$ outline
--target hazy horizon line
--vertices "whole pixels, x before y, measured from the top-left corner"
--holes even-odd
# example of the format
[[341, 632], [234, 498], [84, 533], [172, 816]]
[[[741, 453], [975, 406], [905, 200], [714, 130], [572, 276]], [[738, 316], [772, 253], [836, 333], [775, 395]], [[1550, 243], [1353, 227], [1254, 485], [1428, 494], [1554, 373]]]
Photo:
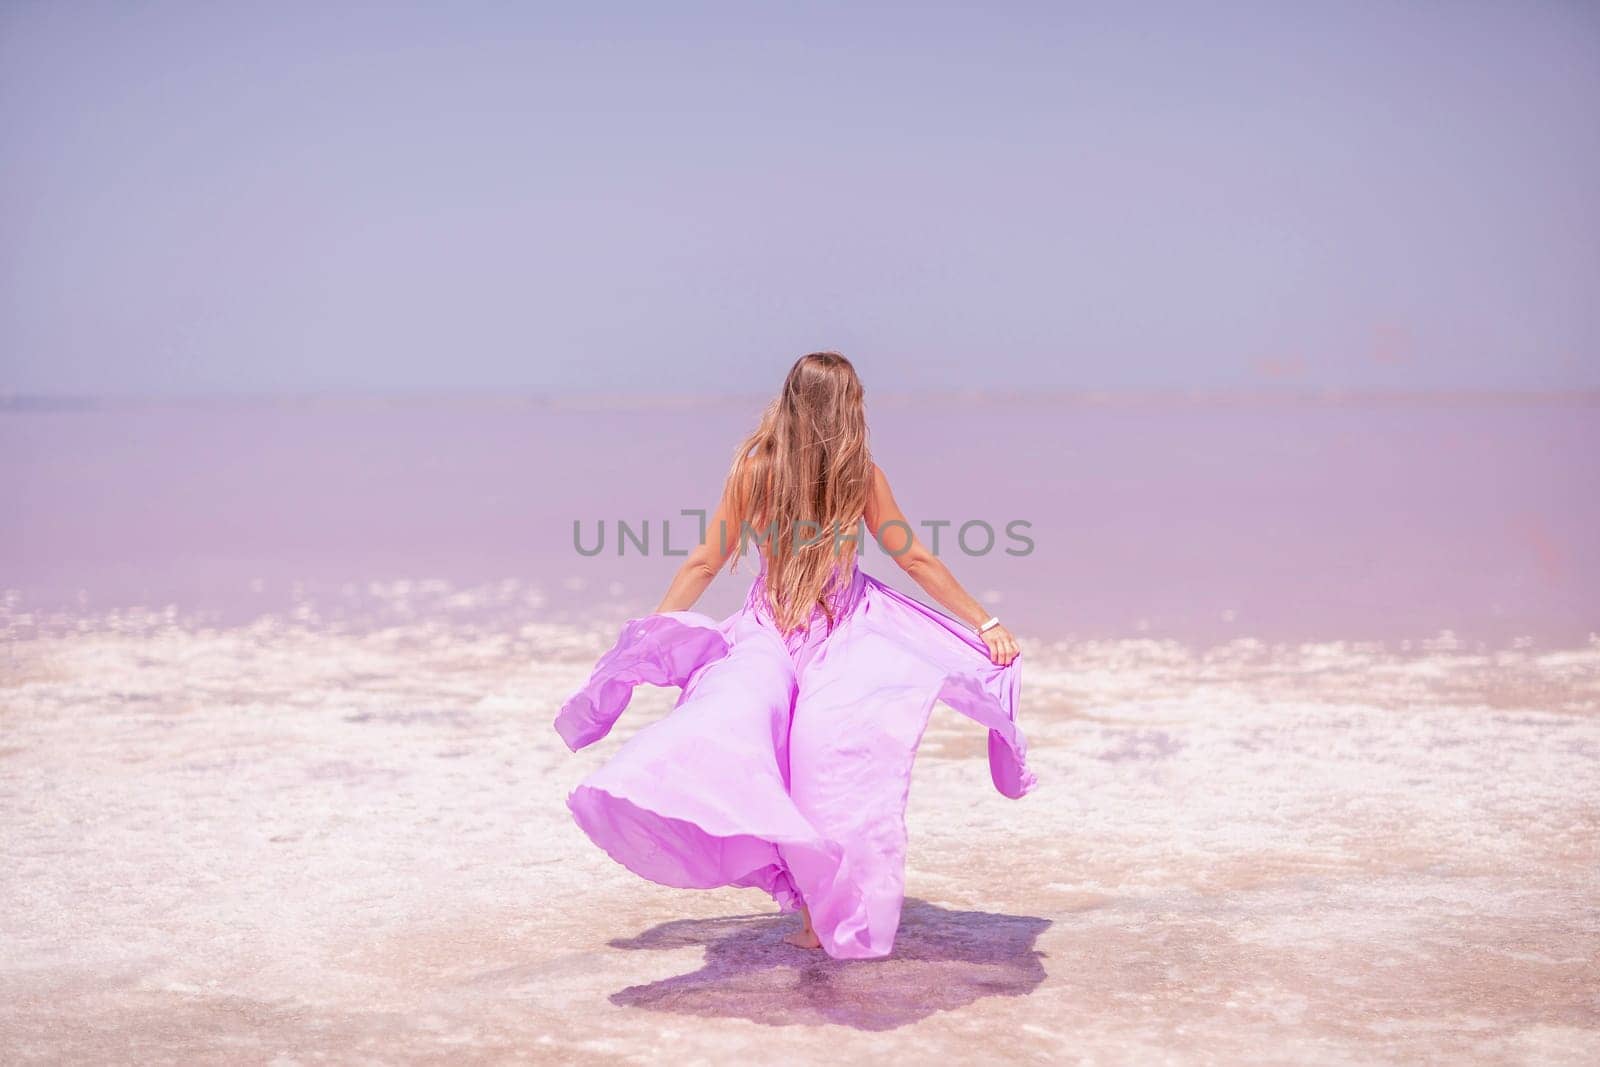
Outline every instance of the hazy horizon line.
[[[481, 389], [371, 389], [161, 394], [110, 393], [98, 394], [0, 392], [0, 413], [247, 407], [251, 408], [452, 406], [519, 408], [538, 410], [673, 410], [767, 403], [775, 392], [733, 391], [671, 392], [588, 390]], [[1600, 405], [1600, 385], [1559, 388], [1441, 388], [1252, 386], [1220, 388], [1170, 387], [897, 390], [867, 393], [868, 409], [931, 405], [1125, 407], [1156, 406], [1330, 406], [1367, 404], [1440, 405]]]

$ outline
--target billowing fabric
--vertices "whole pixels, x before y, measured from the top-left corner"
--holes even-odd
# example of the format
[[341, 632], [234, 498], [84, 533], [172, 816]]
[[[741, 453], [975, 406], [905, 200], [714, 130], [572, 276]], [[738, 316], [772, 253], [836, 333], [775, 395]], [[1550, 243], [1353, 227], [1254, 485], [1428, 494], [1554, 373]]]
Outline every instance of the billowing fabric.
[[881, 958], [892, 950], [903, 900], [906, 806], [914, 757], [936, 701], [942, 700], [986, 730], [992, 783], [1005, 797], [1020, 798], [1035, 787], [1017, 717], [1020, 689], [1020, 656], [1007, 668], [991, 663], [985, 644], [966, 626], [880, 582], [856, 567], [850, 583], [835, 599], [836, 622], [831, 632], [819, 607], [808, 626], [785, 637], [772, 620], [763, 595], [764, 572], [755, 579], [744, 607], [721, 622], [690, 610], [629, 619], [584, 686], [567, 700], [554, 720], [557, 731], [574, 752], [606, 736], [640, 684], [683, 687], [673, 711], [637, 732], [569, 794], [567, 803], [578, 824], [601, 849], [636, 874], [664, 885], [687, 888], [756, 887], [769, 893], [782, 911], [796, 911], [804, 900], [824, 950], [835, 958]]

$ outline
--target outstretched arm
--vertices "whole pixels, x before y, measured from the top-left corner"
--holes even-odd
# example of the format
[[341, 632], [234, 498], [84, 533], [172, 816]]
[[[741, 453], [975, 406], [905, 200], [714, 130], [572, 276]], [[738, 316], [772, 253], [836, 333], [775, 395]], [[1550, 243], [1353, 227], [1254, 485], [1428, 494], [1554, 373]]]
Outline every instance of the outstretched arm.
[[[872, 534], [903, 570], [940, 605], [976, 630], [991, 614], [959, 583], [945, 563], [921, 542], [895, 500], [884, 472], [874, 464], [873, 484], [864, 518]], [[991, 662], [1008, 666], [1018, 655], [1019, 649], [1014, 638], [1004, 625], [996, 625], [979, 636], [989, 648]]]
[[687, 610], [693, 606], [728, 560], [738, 542], [739, 529], [731, 514], [728, 489], [726, 485], [715, 514], [709, 519], [702, 542], [689, 552], [678, 569], [656, 613]]

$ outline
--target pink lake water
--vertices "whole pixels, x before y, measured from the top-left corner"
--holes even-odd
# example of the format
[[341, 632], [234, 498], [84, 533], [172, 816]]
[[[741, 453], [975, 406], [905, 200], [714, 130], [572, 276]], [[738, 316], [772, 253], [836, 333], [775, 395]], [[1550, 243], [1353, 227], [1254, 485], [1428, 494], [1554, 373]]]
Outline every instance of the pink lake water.
[[[946, 397], [869, 400], [873, 451], [912, 522], [947, 521], [941, 552], [960, 579], [1024, 637], [1074, 639], [1146, 636], [1206, 644], [1231, 640], [1412, 642], [1449, 638], [1498, 646], [1576, 647], [1600, 629], [1599, 398], [1578, 394], [1540, 397], [1158, 398], [1033, 397], [1008, 401]], [[759, 414], [761, 397], [696, 403], [618, 403], [442, 398], [86, 405], [77, 409], [0, 411], [0, 580], [9, 614], [39, 624], [137, 608], [229, 623], [293, 609], [340, 627], [429, 614], [615, 621], [653, 609], [677, 561], [661, 552], [665, 522], [675, 551], [691, 542], [697, 527], [680, 510], [712, 507], [734, 445]], [[698, 607], [718, 615], [741, 603], [750, 571], [720, 578]], [[970, 556], [954, 543], [955, 528], [980, 519], [998, 532], [994, 551]], [[870, 544], [863, 565], [901, 589], [920, 593]], [[618, 551], [617, 520], [649, 530], [649, 553]], [[1023, 521], [1032, 552], [1008, 556], [1005, 525]], [[604, 552], [584, 557], [574, 547], [574, 522], [591, 547], [605, 521]], [[967, 547], [982, 547], [981, 527], [971, 527]]]

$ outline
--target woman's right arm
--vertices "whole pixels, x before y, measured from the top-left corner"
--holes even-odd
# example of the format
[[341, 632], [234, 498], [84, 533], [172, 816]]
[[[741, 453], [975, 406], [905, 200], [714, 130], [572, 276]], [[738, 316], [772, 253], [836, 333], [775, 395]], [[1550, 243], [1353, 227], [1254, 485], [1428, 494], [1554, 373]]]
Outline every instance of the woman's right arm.
[[734, 515], [729, 484], [725, 488], [718, 506], [707, 525], [701, 542], [689, 552], [675, 574], [655, 613], [688, 610], [693, 607], [732, 554], [738, 541], [739, 530], [735, 529]]
[[[895, 500], [886, 477], [880, 468], [874, 463], [873, 481], [864, 518], [870, 531], [884, 549], [935, 601], [975, 630], [990, 617], [990, 613], [959, 583], [946, 564], [917, 538], [911, 525]], [[991, 661], [999, 665], [1009, 665], [1020, 652], [1016, 640], [1004, 625], [996, 625], [979, 636], [989, 648]]]

